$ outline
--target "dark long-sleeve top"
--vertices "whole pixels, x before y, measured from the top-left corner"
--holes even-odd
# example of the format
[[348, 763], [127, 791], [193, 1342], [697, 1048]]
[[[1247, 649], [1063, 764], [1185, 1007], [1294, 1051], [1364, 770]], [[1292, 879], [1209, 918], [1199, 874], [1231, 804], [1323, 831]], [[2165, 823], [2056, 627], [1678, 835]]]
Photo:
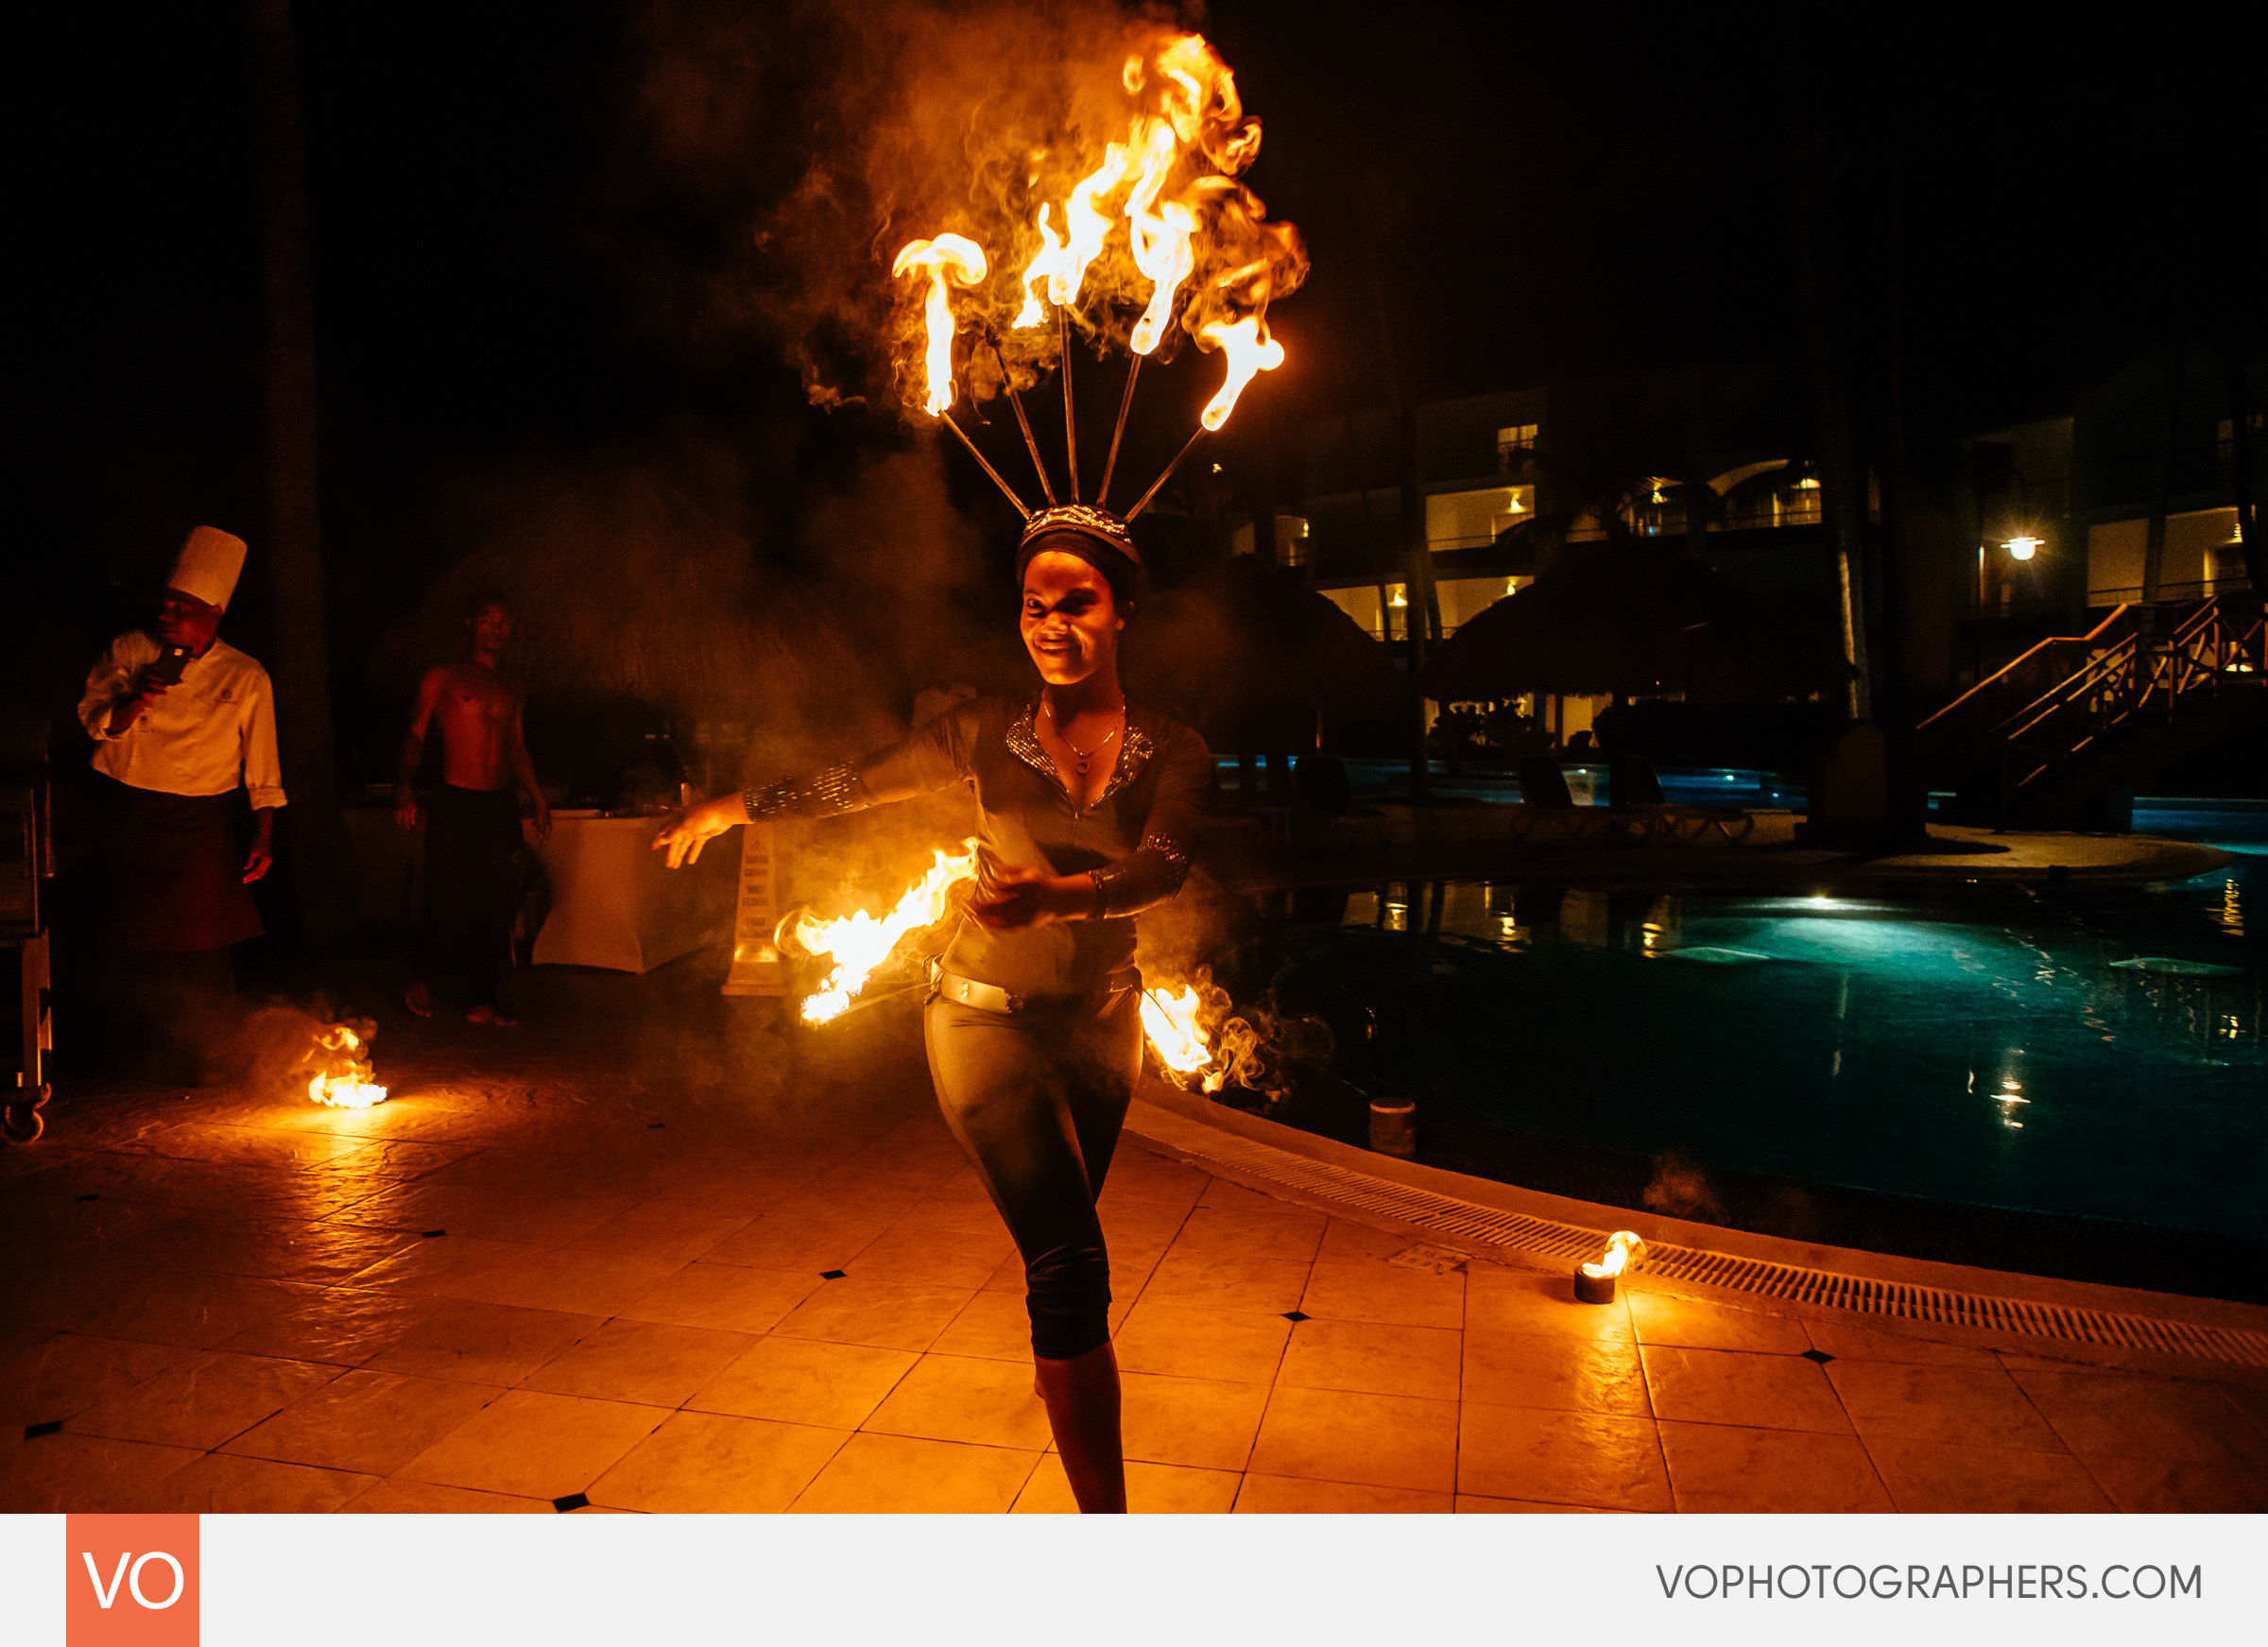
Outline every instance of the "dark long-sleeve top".
[[980, 808], [980, 845], [999, 862], [1060, 876], [1095, 872], [1101, 893], [1100, 917], [995, 933], [964, 917], [944, 958], [948, 970], [1027, 997], [1083, 993], [1132, 962], [1135, 913], [1174, 896], [1187, 876], [1189, 849], [1211, 778], [1211, 756], [1194, 730], [1130, 705], [1111, 780], [1092, 808], [1075, 806], [1034, 732], [1037, 700], [992, 697], [963, 702], [859, 762], [747, 792], [751, 817], [824, 817], [935, 792], [960, 781], [972, 786]]

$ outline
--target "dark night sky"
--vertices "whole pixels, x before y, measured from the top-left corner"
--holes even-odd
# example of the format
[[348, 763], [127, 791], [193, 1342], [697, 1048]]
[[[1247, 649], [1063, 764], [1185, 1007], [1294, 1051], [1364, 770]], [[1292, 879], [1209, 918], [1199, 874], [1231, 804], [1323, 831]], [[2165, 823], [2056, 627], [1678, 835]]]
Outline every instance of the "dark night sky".
[[[2127, 34], [2083, 33], [2069, 9], [1396, 4], [1222, 0], [1205, 23], [1268, 132], [1253, 185], [1308, 234], [1315, 273], [1273, 317], [1296, 361], [1272, 388], [1278, 420], [1382, 398], [1381, 305], [1421, 394], [1442, 395], [1796, 348], [1785, 206], [1785, 95], [1795, 43], [1825, 93], [1855, 215], [1854, 266], [1880, 265], [1878, 197], [1893, 154], [1905, 180], [1909, 328], [1920, 392], [1956, 427], [2047, 409], [2168, 330], [2174, 261], [2189, 259], [2224, 312], [2259, 289], [2258, 106], [2232, 35], [2236, 8], [2133, 12]], [[326, 529], [338, 601], [387, 616], [470, 544], [449, 501], [488, 472], [530, 460], [663, 453], [690, 428], [825, 466], [869, 433], [860, 419], [816, 415], [756, 337], [677, 333], [648, 313], [654, 266], [744, 231], [626, 164], [640, 61], [639, 5], [548, 0], [483, 5], [302, 0], [325, 432]], [[31, 279], [7, 318], [13, 546], [44, 609], [92, 631], [112, 621], [121, 585], [152, 572], [190, 521], [258, 522], [256, 319], [239, 9], [221, 0], [128, 11], [48, 8], [18, 117], [17, 272]]]

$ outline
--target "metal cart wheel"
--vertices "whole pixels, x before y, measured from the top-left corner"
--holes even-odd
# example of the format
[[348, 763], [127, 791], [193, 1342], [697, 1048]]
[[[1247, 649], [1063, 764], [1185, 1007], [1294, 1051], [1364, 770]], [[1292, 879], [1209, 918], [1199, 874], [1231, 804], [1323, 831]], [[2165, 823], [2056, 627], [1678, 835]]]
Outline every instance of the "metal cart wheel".
[[7, 1106], [0, 1119], [0, 1136], [9, 1144], [28, 1144], [38, 1141], [43, 1132], [44, 1119], [39, 1112], [39, 1105], [45, 1101], [44, 1096], [31, 1104]]

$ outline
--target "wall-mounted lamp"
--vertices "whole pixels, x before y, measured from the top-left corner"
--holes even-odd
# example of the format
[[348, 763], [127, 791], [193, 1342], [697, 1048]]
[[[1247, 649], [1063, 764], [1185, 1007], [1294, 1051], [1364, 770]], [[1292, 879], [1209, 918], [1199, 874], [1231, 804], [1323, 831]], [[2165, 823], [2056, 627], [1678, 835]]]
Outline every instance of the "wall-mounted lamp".
[[2044, 539], [2029, 536], [2018, 536], [2002, 542], [2002, 547], [2017, 561], [2027, 561], [2032, 559], [2036, 552], [2044, 544]]

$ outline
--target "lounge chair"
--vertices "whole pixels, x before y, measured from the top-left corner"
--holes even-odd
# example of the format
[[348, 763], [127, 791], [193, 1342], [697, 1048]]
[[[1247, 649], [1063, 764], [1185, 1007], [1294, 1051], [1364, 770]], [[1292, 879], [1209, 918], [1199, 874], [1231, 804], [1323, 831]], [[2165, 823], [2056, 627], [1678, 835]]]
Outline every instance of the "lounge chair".
[[1550, 756], [1521, 757], [1517, 768], [1522, 799], [1513, 810], [1510, 832], [1516, 844], [1613, 844], [1633, 841], [1645, 827], [1645, 818], [1619, 807], [1577, 806], [1557, 761]]
[[1641, 817], [1647, 840], [1682, 845], [1694, 844], [1713, 830], [1728, 842], [1744, 838], [1754, 828], [1754, 815], [1741, 807], [1669, 803], [1650, 761], [1640, 756], [1617, 756], [1610, 764], [1609, 791], [1614, 809]]

